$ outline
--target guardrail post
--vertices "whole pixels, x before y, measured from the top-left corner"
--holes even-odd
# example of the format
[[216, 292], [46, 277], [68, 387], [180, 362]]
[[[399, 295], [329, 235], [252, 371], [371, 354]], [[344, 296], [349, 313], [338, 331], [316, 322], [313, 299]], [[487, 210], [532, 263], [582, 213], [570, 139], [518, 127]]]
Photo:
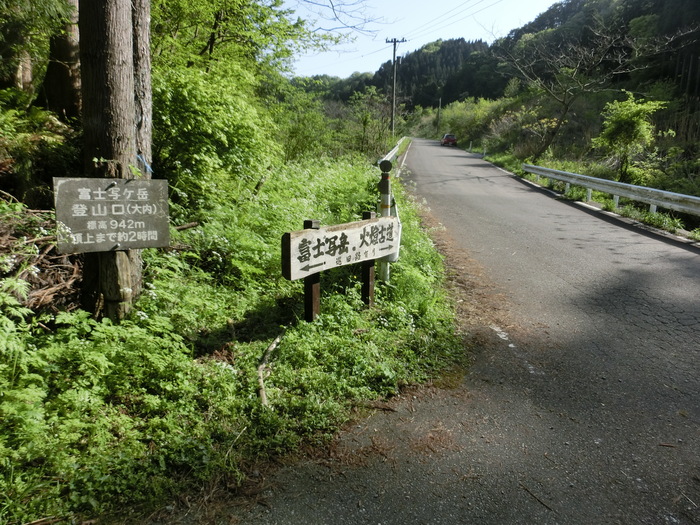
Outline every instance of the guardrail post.
[[[305, 320], [312, 323], [320, 312], [320, 272], [304, 278], [304, 292]], [[304, 220], [304, 229], [320, 229], [320, 220]]]
[[592, 191], [590, 188], [586, 190], [586, 202], [591, 202], [592, 198]]
[[657, 211], [657, 205], [653, 204], [652, 203], [649, 207], [649, 212], [652, 213], [656, 213]]
[[[380, 216], [385, 217], [390, 216], [392, 204], [391, 186], [390, 179], [390, 172], [392, 168], [392, 163], [387, 160], [381, 161], [379, 166], [382, 172], [379, 184], [380, 200]], [[379, 278], [385, 282], [389, 282], [390, 272], [390, 268], [389, 263], [385, 261], [381, 261], [378, 268], [379, 272]]]
[[614, 208], [617, 209], [619, 206], [619, 198], [621, 198], [617, 195], [613, 195]]

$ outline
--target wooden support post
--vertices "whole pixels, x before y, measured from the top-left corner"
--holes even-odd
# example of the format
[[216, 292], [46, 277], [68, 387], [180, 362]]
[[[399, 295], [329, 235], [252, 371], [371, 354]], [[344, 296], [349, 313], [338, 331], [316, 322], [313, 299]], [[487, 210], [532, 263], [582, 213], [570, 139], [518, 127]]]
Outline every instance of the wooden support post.
[[[370, 260], [361, 263], [362, 283], [362, 300], [368, 307], [372, 307], [374, 303], [375, 267], [375, 260]], [[376, 212], [363, 212], [363, 220], [376, 218]]]
[[[304, 300], [305, 308], [305, 320], [312, 323], [320, 312], [320, 273], [316, 273], [304, 278], [304, 290], [305, 296]], [[304, 229], [320, 229], [320, 220], [304, 220]]]

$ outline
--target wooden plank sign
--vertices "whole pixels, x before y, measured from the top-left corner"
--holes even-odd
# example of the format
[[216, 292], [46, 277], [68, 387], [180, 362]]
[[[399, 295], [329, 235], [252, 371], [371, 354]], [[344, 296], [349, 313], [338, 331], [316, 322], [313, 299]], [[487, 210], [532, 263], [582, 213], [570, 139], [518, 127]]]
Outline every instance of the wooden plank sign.
[[166, 180], [87, 178], [54, 178], [54, 197], [56, 210], [58, 250], [63, 253], [74, 253], [108, 251], [169, 246], [168, 189]]
[[381, 258], [398, 253], [400, 242], [400, 225], [398, 217], [381, 217], [316, 229], [308, 229], [285, 233], [282, 238], [282, 273], [285, 278], [292, 280], [304, 278], [319, 272], [333, 268]]

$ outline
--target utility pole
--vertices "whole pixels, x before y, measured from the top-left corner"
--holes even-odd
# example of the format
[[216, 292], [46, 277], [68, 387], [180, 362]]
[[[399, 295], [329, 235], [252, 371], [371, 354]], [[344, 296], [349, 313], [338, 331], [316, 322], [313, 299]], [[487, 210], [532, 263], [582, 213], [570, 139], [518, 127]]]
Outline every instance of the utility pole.
[[386, 39], [386, 43], [390, 43], [393, 44], [393, 77], [392, 100], [391, 123], [391, 128], [392, 138], [395, 134], [395, 122], [396, 100], [396, 83], [397, 69], [396, 50], [398, 44], [406, 42], [405, 38], [399, 40], [395, 38], [393, 39]]

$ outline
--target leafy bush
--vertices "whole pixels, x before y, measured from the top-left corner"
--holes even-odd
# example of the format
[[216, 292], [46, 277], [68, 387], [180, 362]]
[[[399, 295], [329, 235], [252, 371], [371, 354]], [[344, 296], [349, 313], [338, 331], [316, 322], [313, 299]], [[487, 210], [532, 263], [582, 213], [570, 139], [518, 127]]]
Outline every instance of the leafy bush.
[[183, 221], [200, 219], [211, 210], [237, 199], [241, 193], [251, 190], [277, 161], [279, 152], [273, 136], [268, 130], [271, 126], [264, 111], [260, 110], [252, 93], [255, 85], [254, 79], [233, 62], [222, 72], [223, 66], [206, 73], [195, 69], [171, 70], [154, 75], [153, 95], [154, 101], [154, 128], [153, 163], [156, 174], [169, 180], [172, 192], [173, 208], [170, 212]]
[[0, 90], [0, 190], [12, 194], [33, 208], [49, 208], [52, 203], [51, 185], [53, 177], [77, 176], [80, 165], [76, 133], [49, 112], [33, 107], [27, 110], [23, 107], [26, 103], [25, 96], [14, 90]]
[[463, 147], [468, 147], [471, 142], [473, 148], [484, 147], [489, 129], [493, 122], [505, 112], [511, 103], [511, 99], [503, 99], [496, 101], [481, 99], [468, 99], [464, 101], [454, 102], [443, 109], [441, 128], [457, 135], [458, 140]]

